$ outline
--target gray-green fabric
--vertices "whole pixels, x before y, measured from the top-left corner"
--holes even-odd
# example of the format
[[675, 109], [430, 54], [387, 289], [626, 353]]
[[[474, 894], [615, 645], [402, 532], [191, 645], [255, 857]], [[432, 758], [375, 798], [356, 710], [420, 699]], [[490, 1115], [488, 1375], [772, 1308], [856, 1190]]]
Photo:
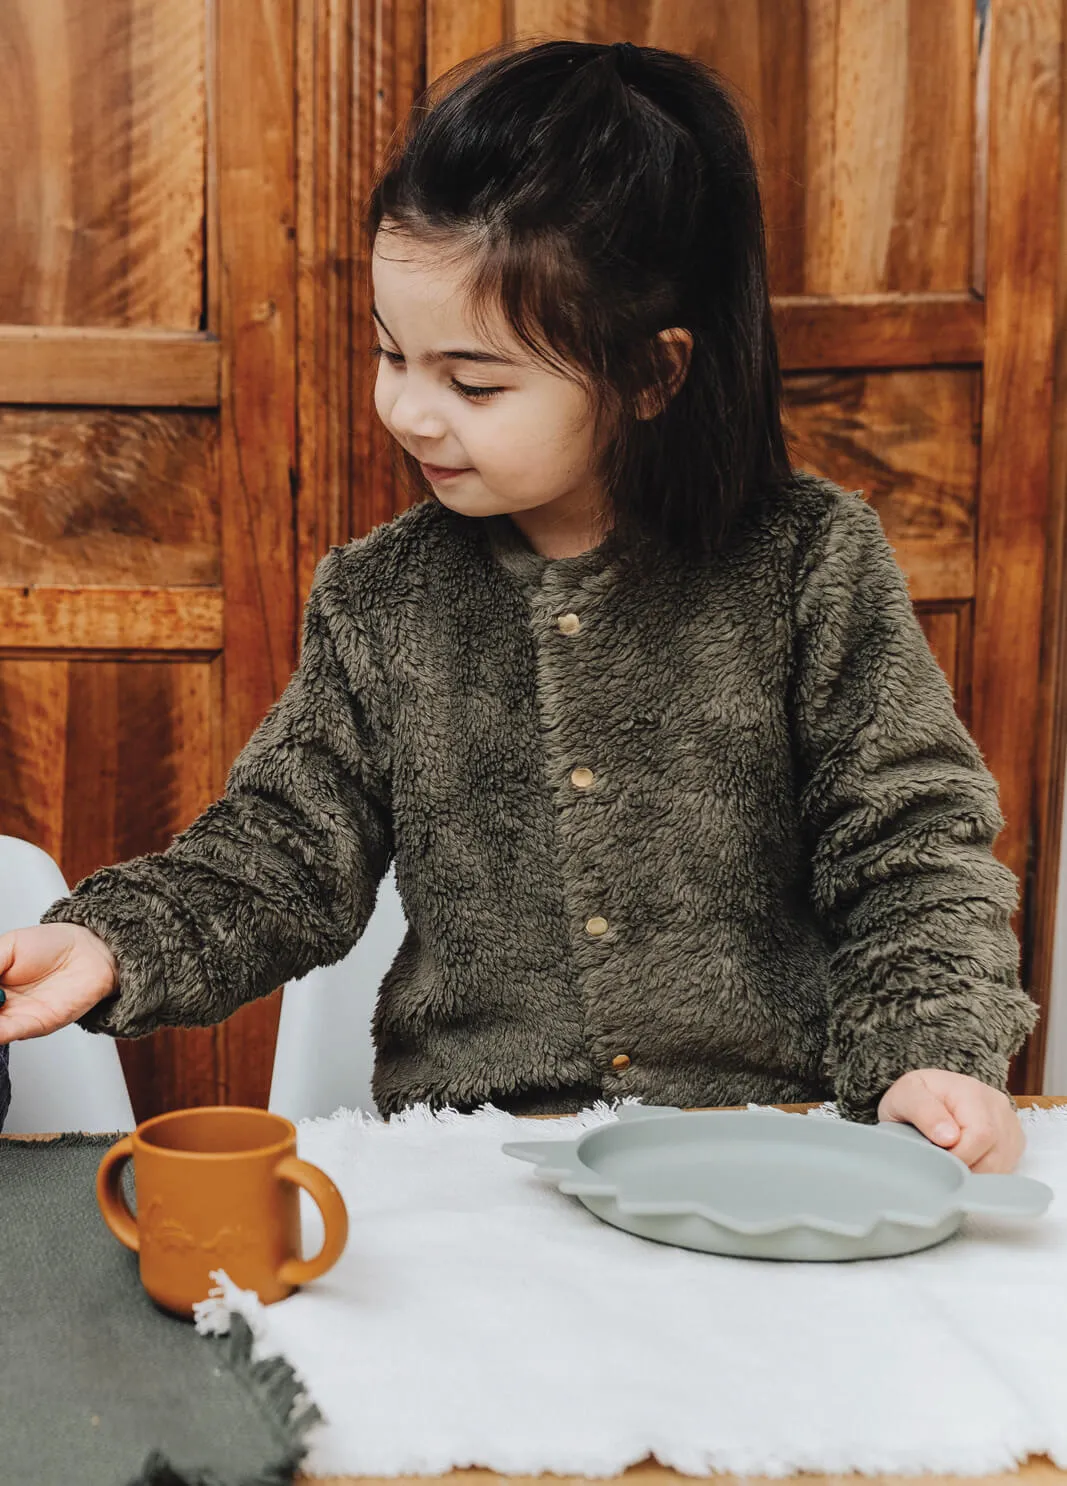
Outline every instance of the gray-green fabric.
[[[990, 849], [1003, 824], [996, 783], [954, 709], [952, 692], [925, 639], [877, 513], [860, 495], [800, 471], [786, 495], [754, 501], [731, 548], [707, 563], [661, 565], [641, 583], [623, 580], [609, 542], [577, 557], [550, 560], [535, 552], [509, 517], [468, 518], [426, 501], [321, 560], [306, 611], [302, 660], [287, 689], [233, 765], [225, 794], [165, 851], [95, 873], [44, 917], [87, 924], [110, 944], [120, 964], [120, 991], [82, 1019], [87, 1028], [123, 1036], [218, 1021], [283, 982], [343, 956], [363, 931], [391, 860], [410, 928], [377, 999], [374, 1095], [383, 1114], [416, 1102], [566, 1111], [601, 1095], [691, 1106], [836, 1098], [847, 1117], [873, 1122], [884, 1089], [912, 1067], [945, 1067], [1004, 1088], [1008, 1061], [1037, 1017], [1019, 982], [1019, 947], [1010, 927], [1018, 883]], [[590, 789], [571, 781], [575, 767], [594, 772]]]
[[20, 1486], [280, 1486], [291, 1481], [306, 1450], [301, 1438], [319, 1413], [301, 1399], [291, 1370], [282, 1358], [250, 1362], [250, 1333], [242, 1320], [226, 1339], [204, 1338], [190, 1324], [166, 1315], [151, 1302], [139, 1282], [136, 1258], [107, 1231], [95, 1202], [95, 1174], [103, 1153], [116, 1137], [65, 1136], [55, 1142], [0, 1140], [0, 1482]]

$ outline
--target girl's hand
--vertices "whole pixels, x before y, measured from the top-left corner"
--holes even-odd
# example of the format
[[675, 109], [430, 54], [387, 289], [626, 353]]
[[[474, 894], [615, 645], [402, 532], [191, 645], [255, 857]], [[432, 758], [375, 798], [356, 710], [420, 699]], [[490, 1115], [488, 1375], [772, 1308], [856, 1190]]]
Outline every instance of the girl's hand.
[[1025, 1136], [1020, 1122], [1007, 1096], [979, 1079], [945, 1070], [928, 1068], [908, 1072], [893, 1083], [880, 1100], [877, 1112], [878, 1120], [911, 1123], [936, 1144], [950, 1151], [975, 1172], [1007, 1173], [1013, 1170], [1025, 1147]]
[[46, 1035], [77, 1020], [118, 987], [118, 967], [110, 949], [101, 939], [83, 926], [61, 923], [34, 926], [0, 935], [0, 1044]]

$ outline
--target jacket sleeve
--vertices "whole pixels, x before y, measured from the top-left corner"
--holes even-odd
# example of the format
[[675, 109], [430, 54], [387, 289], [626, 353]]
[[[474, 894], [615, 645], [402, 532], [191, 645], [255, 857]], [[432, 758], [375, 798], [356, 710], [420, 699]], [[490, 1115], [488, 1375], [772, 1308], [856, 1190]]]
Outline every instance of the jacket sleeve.
[[99, 870], [48, 910], [41, 921], [84, 924], [109, 944], [119, 964], [119, 990], [79, 1020], [88, 1030], [135, 1038], [162, 1026], [210, 1025], [310, 968], [341, 959], [363, 932], [392, 853], [385, 695], [372, 637], [346, 587], [342, 555], [336, 550], [320, 561], [305, 612], [301, 660], [289, 683], [233, 764], [224, 794], [163, 851]]
[[990, 849], [1004, 824], [996, 782], [955, 710], [952, 693], [913, 611], [906, 583], [875, 510], [857, 493], [836, 492], [819, 533], [802, 560], [798, 581], [792, 709], [800, 810], [810, 860], [812, 905], [832, 945], [825, 1070], [843, 1115], [867, 1123], [876, 1122], [878, 1101], [894, 1080], [913, 1068], [934, 1067], [966, 1074], [1005, 1090], [1008, 1061], [1037, 1021], [1037, 1007], [1019, 986], [1019, 945], [1009, 922], [1019, 899], [1016, 878]]

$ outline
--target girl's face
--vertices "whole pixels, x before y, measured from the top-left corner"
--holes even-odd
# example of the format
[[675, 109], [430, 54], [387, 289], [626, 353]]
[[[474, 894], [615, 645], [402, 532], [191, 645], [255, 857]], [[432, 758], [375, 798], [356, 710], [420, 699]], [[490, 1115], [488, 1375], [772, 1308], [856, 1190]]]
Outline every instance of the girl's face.
[[379, 337], [380, 358], [375, 390], [375, 411], [405, 449], [426, 465], [464, 471], [448, 477], [431, 468], [423, 469], [441, 503], [466, 516], [509, 513], [537, 549], [552, 557], [588, 549], [601, 494], [594, 473], [593, 409], [587, 390], [537, 362], [507, 328], [501, 313], [492, 327], [492, 346], [478, 337], [468, 319], [460, 286], [462, 268], [396, 232], [378, 231], [372, 257], [375, 326]]

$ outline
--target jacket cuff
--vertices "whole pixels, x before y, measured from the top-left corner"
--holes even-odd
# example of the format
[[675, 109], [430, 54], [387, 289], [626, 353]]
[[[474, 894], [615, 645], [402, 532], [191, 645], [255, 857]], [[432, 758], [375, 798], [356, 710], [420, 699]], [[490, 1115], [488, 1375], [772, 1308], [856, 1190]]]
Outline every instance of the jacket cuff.
[[857, 1042], [838, 1065], [833, 1077], [836, 1102], [842, 1117], [861, 1123], [876, 1124], [879, 1101], [896, 1079], [913, 1070], [927, 1068], [941, 1069], [973, 1077], [1006, 1094], [1009, 1058], [1038, 1020], [1038, 1006], [1020, 992], [1027, 1005], [1018, 1007], [1019, 1034], [1009, 1049], [997, 1052], [987, 1044], [967, 1046], [945, 1026], [916, 1027], [895, 1033], [884, 1029]]
[[41, 916], [41, 923], [73, 923], [89, 929], [108, 945], [118, 965], [118, 988], [77, 1020], [79, 1025], [91, 1032], [126, 1038], [145, 1037], [165, 1022], [161, 1012], [169, 979], [161, 932], [165, 936], [166, 920], [171, 917], [157, 895], [132, 882], [119, 869], [106, 868], [79, 884], [71, 896], [58, 900]]

